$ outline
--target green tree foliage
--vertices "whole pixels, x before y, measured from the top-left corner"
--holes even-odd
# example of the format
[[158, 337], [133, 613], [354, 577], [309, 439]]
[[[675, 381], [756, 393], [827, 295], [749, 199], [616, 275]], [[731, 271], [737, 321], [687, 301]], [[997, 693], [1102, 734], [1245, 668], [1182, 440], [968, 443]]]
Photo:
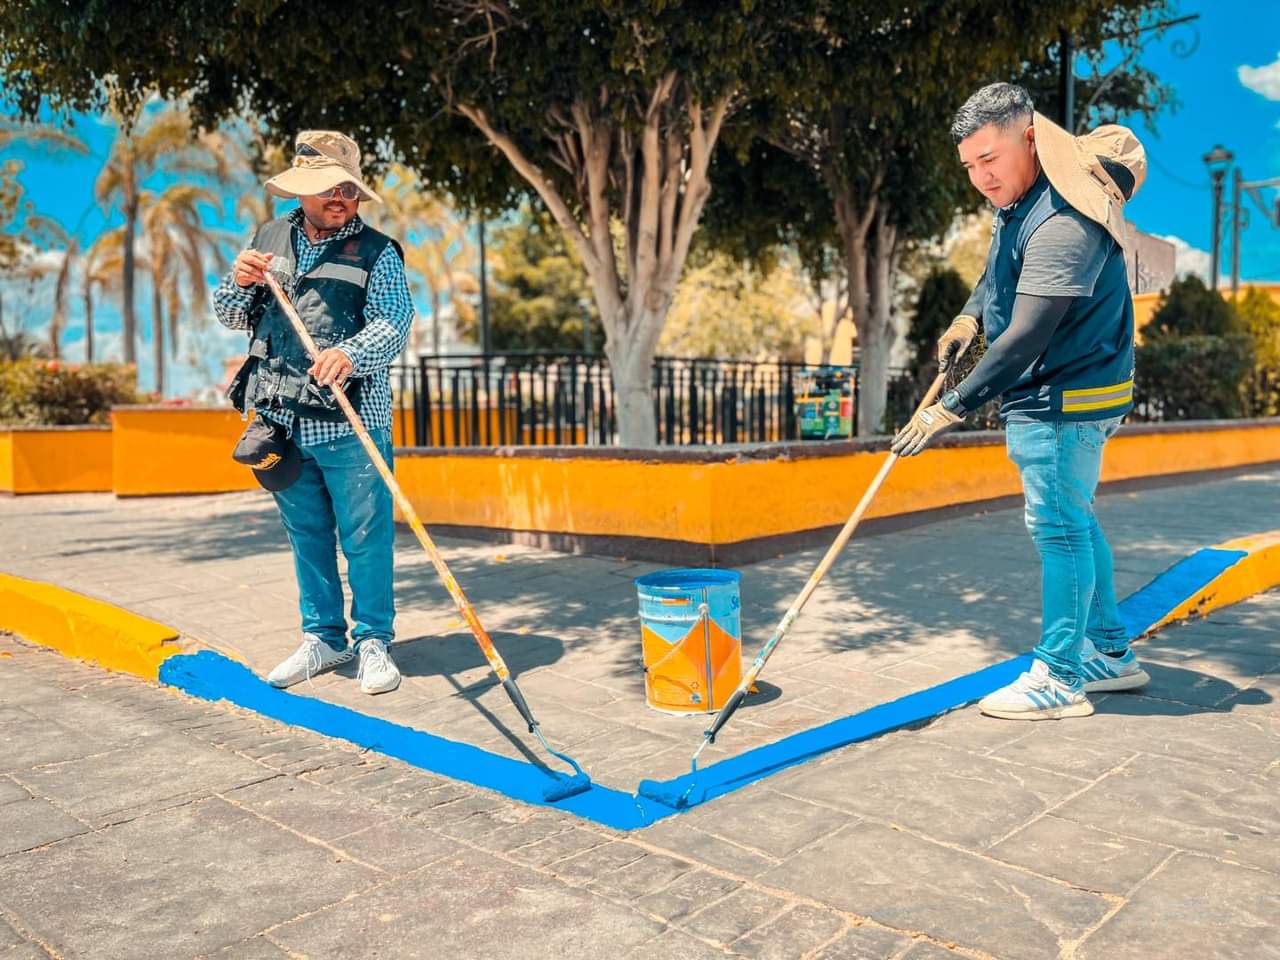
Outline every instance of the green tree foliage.
[[661, 343], [662, 354], [685, 357], [711, 357], [724, 359], [803, 360], [805, 336], [817, 333], [818, 319], [811, 309], [807, 279], [793, 258], [787, 257], [765, 269], [718, 252], [688, 270], [675, 298]]
[[1246, 415], [1256, 417], [1280, 415], [1280, 305], [1266, 289], [1251, 286], [1235, 305], [1243, 328], [1251, 341], [1254, 357], [1254, 363], [1247, 379], [1244, 401]]
[[1254, 366], [1254, 347], [1233, 305], [1193, 275], [1175, 281], [1162, 296], [1152, 318], [1143, 329], [1143, 341], [1137, 349], [1135, 395], [1142, 412], [1164, 420], [1232, 418], [1243, 415], [1247, 383]]
[[1189, 275], [1173, 282], [1168, 290], [1163, 293], [1150, 320], [1143, 330], [1143, 337], [1203, 335], [1217, 336], [1239, 332], [1241, 328], [1239, 317], [1232, 305], [1216, 291], [1208, 288], [1198, 276]]
[[925, 279], [918, 294], [907, 337], [912, 353], [912, 368], [918, 380], [929, 380], [937, 373], [936, 342], [965, 305], [971, 292], [969, 287], [954, 269], [934, 269]]
[[[584, 350], [583, 323], [589, 316], [592, 350], [599, 351], [603, 344], [603, 334], [586, 275], [573, 250], [569, 248], [552, 217], [525, 204], [514, 219], [492, 232], [491, 292], [489, 302], [492, 343], [497, 350], [578, 352]], [[479, 335], [474, 318], [460, 330], [474, 339]]]

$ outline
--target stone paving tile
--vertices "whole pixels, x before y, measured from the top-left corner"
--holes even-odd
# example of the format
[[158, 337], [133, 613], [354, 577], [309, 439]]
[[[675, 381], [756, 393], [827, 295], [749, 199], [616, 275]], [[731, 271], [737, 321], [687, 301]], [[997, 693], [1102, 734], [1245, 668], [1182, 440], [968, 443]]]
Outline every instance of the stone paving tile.
[[633, 911], [556, 880], [474, 853], [448, 858], [363, 895], [271, 930], [272, 938], [298, 954], [336, 959], [378, 956], [430, 960], [445, 957], [483, 957], [487, 960], [528, 960], [532, 956], [599, 960], [603, 946], [620, 955], [660, 934], [663, 926]]
[[[400, 821], [383, 821], [331, 841], [331, 845], [363, 864], [369, 865], [397, 876], [411, 872], [445, 857], [456, 856], [463, 848], [456, 842], [417, 824]], [[370, 815], [376, 818], [378, 814], [374, 812]]]
[[780, 859], [850, 823], [856, 816], [790, 796], [760, 783], [679, 816], [682, 823], [761, 852], [771, 858]]
[[735, 941], [730, 945], [734, 952], [756, 960], [788, 960], [810, 952], [832, 940], [845, 926], [845, 920], [838, 914], [803, 904], [793, 906], [781, 915]]
[[1214, 768], [1177, 758], [1139, 757], [1055, 811], [1057, 817], [1157, 843], [1165, 843], [1247, 863], [1280, 874], [1280, 831], [1277, 827], [1275, 790], [1259, 778], [1223, 777]]
[[955, 941], [1002, 957], [1057, 958], [1060, 946], [1081, 936], [1106, 915], [1109, 905], [1106, 900], [950, 847], [941, 846], [879, 824], [865, 823], [853, 826], [790, 859], [761, 878], [764, 883], [794, 891], [812, 899], [898, 929], [922, 932], [944, 942]]
[[570, 883], [587, 884], [646, 856], [646, 851], [637, 845], [623, 841], [614, 841], [591, 849], [555, 863], [551, 868], [556, 876]]
[[893, 746], [850, 758], [839, 758], [819, 766], [794, 770], [775, 778], [777, 791], [890, 823], [899, 824], [939, 839], [977, 847], [985, 846], [1084, 787], [1086, 782], [1045, 771], [906, 740]]
[[607, 838], [591, 830], [574, 828], [535, 843], [523, 846], [510, 851], [511, 858], [536, 867], [550, 866], [559, 861], [574, 857], [608, 842]]
[[[238, 757], [190, 751], [184, 738], [176, 735], [155, 738], [135, 748], [126, 748], [55, 766], [48, 766], [20, 773], [19, 782], [35, 793], [50, 798], [69, 813], [96, 826], [122, 821], [161, 806], [171, 806], [192, 798], [227, 790], [273, 776], [271, 771]], [[135, 774], [128, 784], [119, 783], [118, 768], [126, 761]]]
[[1166, 948], [1176, 949], [1177, 955], [1204, 960], [1275, 960], [1280, 957], [1280, 882], [1275, 874], [1264, 873], [1202, 857], [1180, 854], [1140, 888], [1112, 919], [1084, 941], [1074, 954], [1078, 960], [1147, 960]]
[[8, 777], [0, 777], [0, 806], [29, 799], [32, 795], [25, 789]]
[[851, 929], [839, 939], [816, 954], [812, 960], [886, 960], [899, 957], [913, 943], [909, 938], [897, 933], [869, 925], [862, 925]]
[[657, 937], [636, 947], [626, 955], [625, 960], [717, 960], [728, 955], [724, 949], [716, 947], [676, 929], [668, 929]]
[[687, 861], [660, 854], [647, 854], [638, 860], [631, 862], [612, 872], [600, 877], [588, 886], [593, 892], [616, 899], [633, 900], [658, 891], [696, 867]]
[[682, 926], [700, 937], [728, 945], [781, 914], [787, 905], [787, 901], [752, 888], [743, 888], [735, 890], [726, 896], [683, 920]]
[[0, 805], [0, 856], [34, 848], [86, 832], [90, 829], [86, 824], [64, 813], [46, 800], [37, 798]]
[[262, 781], [222, 793], [223, 799], [302, 834], [327, 841], [388, 820], [390, 815], [367, 804], [362, 804], [346, 796], [320, 786], [314, 786], [290, 777], [283, 776]]
[[1038, 872], [1048, 872], [1058, 878], [1085, 889], [1122, 896], [1172, 854], [1171, 848], [1048, 815], [1035, 821], [989, 849], [991, 857]]
[[667, 887], [643, 897], [637, 902], [637, 906], [669, 921], [678, 921], [720, 899], [741, 885], [738, 881], [702, 870], [683, 873]]
[[247, 939], [267, 927], [369, 886], [373, 872], [335, 857], [331, 852], [280, 831], [221, 800], [212, 799], [166, 811], [106, 830], [26, 853], [0, 858], [0, 903], [65, 958], [123, 957], [164, 960], [210, 952]]
[[713, 867], [744, 877], [757, 877], [776, 866], [778, 860], [727, 839], [707, 833], [690, 824], [684, 823], [685, 815], [680, 815], [660, 822], [641, 831], [639, 837], [646, 842]]
[[263, 936], [257, 936], [245, 942], [233, 944], [211, 956], [211, 960], [290, 960], [288, 952], [272, 943]]

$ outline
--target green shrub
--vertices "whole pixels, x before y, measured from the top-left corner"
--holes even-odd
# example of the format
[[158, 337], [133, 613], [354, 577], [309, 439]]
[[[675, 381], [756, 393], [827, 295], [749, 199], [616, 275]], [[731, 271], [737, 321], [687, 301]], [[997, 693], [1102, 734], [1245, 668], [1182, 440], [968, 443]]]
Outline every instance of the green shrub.
[[1253, 369], [1254, 358], [1253, 347], [1248, 334], [1233, 333], [1221, 335], [1163, 336], [1149, 340], [1137, 347], [1135, 397], [1141, 415], [1149, 419], [1169, 421], [1182, 420], [1235, 418], [1243, 415], [1242, 388]]
[[112, 405], [135, 403], [142, 399], [136, 390], [136, 369], [131, 365], [109, 363], [89, 364], [66, 364], [61, 362], [27, 358], [21, 360], [0, 362], [0, 424], [19, 425], [71, 425], [107, 423]]

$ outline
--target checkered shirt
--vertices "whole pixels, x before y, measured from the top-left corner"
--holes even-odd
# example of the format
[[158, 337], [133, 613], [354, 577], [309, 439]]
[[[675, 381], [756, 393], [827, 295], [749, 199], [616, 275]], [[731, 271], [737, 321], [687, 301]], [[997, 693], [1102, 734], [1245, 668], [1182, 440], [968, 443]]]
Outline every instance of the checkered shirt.
[[[388, 368], [404, 348], [415, 315], [403, 264], [391, 244], [381, 252], [369, 275], [364, 313], [366, 324], [357, 334], [337, 345], [353, 362], [352, 376], [364, 377], [359, 414], [370, 430], [391, 427], [391, 396]], [[300, 208], [289, 213], [296, 261], [295, 281], [311, 271], [328, 244], [348, 238], [365, 227], [358, 215], [334, 235], [312, 243], [303, 228], [303, 214]], [[227, 274], [213, 294], [214, 310], [219, 321], [229, 329], [248, 330], [250, 326], [249, 312], [257, 287], [241, 288], [235, 283], [233, 272]], [[287, 427], [303, 447], [331, 442], [353, 432], [347, 421], [332, 422], [296, 416], [287, 411], [262, 411], [262, 415]]]

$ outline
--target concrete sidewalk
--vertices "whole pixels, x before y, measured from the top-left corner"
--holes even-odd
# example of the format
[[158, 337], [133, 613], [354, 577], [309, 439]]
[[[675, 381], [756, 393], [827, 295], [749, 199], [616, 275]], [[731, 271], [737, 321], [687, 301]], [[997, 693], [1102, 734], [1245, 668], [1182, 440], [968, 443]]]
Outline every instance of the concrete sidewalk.
[[[56, 822], [0, 853], [0, 907], [23, 941], [42, 941], [61, 956], [282, 956], [584, 956], [912, 957], [1105, 957], [1280, 957], [1280, 844], [1275, 801], [1280, 784], [1280, 595], [1270, 594], [1159, 636], [1138, 648], [1154, 680], [1143, 693], [1095, 698], [1098, 714], [1085, 720], [1026, 725], [984, 719], [971, 709], [831, 754], [647, 829], [626, 835], [455, 784], [226, 707], [204, 704], [13, 644], [0, 649], [1, 802], [7, 795], [27, 811], [1, 823]], [[1011, 656], [1031, 645], [1038, 619], [1038, 565], [1015, 510], [854, 541], [768, 669], [765, 701], [739, 712], [718, 747], [731, 754]], [[176, 626], [189, 638], [239, 653], [261, 672], [296, 644], [296, 602], [288, 556], [269, 500], [248, 496], [121, 502], [90, 496], [0, 500], [0, 570], [86, 591]], [[633, 577], [651, 567], [450, 541], [445, 551], [551, 734], [610, 786], [684, 771], [702, 722], [662, 716], [644, 707]], [[350, 675], [317, 679], [314, 695], [517, 757], [527, 748], [519, 725], [412, 540], [403, 537], [397, 564], [405, 686], [392, 696], [363, 698]], [[1099, 510], [1114, 543], [1122, 595], [1197, 548], [1275, 526], [1275, 470], [1200, 485], [1102, 497]], [[748, 655], [767, 634], [818, 558], [812, 550], [743, 569], [744, 631]], [[77, 906], [68, 877], [98, 862], [92, 911]], [[379, 849], [362, 856], [336, 840], [361, 834]]]

